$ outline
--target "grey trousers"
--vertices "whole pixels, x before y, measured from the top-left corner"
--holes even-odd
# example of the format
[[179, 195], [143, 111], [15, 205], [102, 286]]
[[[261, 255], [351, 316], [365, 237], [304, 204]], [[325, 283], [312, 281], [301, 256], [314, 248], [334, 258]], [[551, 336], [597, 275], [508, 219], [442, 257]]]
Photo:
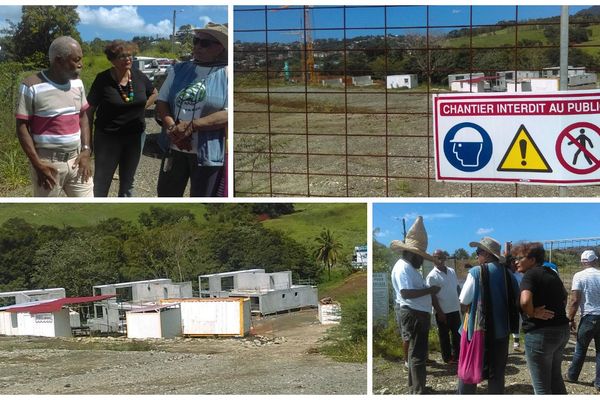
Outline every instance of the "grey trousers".
[[424, 394], [426, 382], [426, 362], [428, 354], [428, 338], [430, 326], [430, 314], [426, 312], [414, 310], [402, 305], [400, 312], [402, 324], [405, 335], [409, 337], [409, 350], [408, 354], [409, 370], [408, 378], [409, 394]]

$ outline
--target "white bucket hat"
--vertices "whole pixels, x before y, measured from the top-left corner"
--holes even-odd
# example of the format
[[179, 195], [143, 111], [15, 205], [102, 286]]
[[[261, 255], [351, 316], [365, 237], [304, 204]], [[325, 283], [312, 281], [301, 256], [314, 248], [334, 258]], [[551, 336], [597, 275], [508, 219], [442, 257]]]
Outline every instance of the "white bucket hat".
[[496, 240], [490, 237], [484, 237], [478, 242], [470, 242], [468, 246], [479, 248], [497, 257], [500, 262], [503, 263], [505, 262], [505, 257], [501, 255], [501, 247], [500, 243]]

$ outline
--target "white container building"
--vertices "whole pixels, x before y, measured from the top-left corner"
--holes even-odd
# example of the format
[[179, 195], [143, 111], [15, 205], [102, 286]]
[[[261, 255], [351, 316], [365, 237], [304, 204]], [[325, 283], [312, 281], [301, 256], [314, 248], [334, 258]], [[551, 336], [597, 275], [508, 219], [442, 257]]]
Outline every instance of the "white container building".
[[266, 273], [264, 269], [253, 269], [240, 271], [205, 275], [199, 277], [201, 297], [210, 297], [214, 298], [227, 297], [246, 297], [251, 299], [251, 311], [264, 315], [306, 307], [316, 307], [318, 303], [316, 287], [305, 285], [292, 285], [292, 271], [285, 271], [270, 273]]
[[416, 74], [404, 74], [402, 75], [392, 75], [386, 76], [386, 87], [389, 89], [396, 89], [405, 88], [410, 89], [418, 87], [418, 79]]
[[160, 301], [164, 304], [178, 304], [181, 315], [181, 331], [184, 336], [236, 336], [241, 337], [245, 336], [249, 333], [251, 325], [251, 303], [249, 298], [231, 298], [211, 298], [171, 299]]
[[119, 332], [124, 333], [126, 330], [126, 312], [151, 306], [159, 303], [161, 299], [174, 298], [185, 298], [193, 296], [191, 282], [174, 283], [167, 278], [101, 285], [93, 286], [94, 295], [116, 295], [116, 298], [109, 301], [95, 304], [94, 309], [94, 318], [87, 320], [91, 331], [110, 332]]
[[181, 336], [182, 332], [181, 315], [180, 308], [176, 305], [157, 305], [147, 307], [140, 309], [126, 312], [127, 330], [127, 337], [140, 339], [155, 338], [169, 338]]

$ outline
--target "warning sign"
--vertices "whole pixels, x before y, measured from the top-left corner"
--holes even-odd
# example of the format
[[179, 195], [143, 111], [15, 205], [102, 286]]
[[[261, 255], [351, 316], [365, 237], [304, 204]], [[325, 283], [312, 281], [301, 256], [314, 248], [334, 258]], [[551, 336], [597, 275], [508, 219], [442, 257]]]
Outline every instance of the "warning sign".
[[524, 125], [521, 125], [498, 167], [498, 171], [510, 171], [553, 172], [534, 141], [526, 129]]
[[433, 120], [436, 172], [436, 179], [440, 181], [479, 182], [494, 182], [569, 185], [600, 183], [600, 90], [545, 93], [458, 93], [433, 95]]

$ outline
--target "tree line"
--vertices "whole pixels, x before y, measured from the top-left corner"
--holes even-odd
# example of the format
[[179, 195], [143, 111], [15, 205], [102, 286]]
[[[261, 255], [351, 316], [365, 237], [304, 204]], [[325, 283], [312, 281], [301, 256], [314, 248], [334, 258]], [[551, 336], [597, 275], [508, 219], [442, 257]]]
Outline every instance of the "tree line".
[[291, 270], [295, 280], [304, 279], [319, 280], [325, 264], [315, 256], [319, 251], [319, 247], [309, 248], [280, 231], [267, 229], [259, 221], [258, 215], [273, 218], [293, 211], [293, 204], [208, 204], [201, 222], [188, 210], [153, 207], [139, 214], [135, 222], [112, 217], [86, 227], [36, 225], [19, 218], [9, 219], [0, 225], [0, 291], [8, 291], [58, 287], [65, 288], [68, 296], [84, 296], [92, 294], [92, 286], [102, 284], [160, 278], [170, 278], [174, 281], [191, 281], [196, 290], [198, 285], [198, 275], [255, 268], [262, 268], [269, 272]]

